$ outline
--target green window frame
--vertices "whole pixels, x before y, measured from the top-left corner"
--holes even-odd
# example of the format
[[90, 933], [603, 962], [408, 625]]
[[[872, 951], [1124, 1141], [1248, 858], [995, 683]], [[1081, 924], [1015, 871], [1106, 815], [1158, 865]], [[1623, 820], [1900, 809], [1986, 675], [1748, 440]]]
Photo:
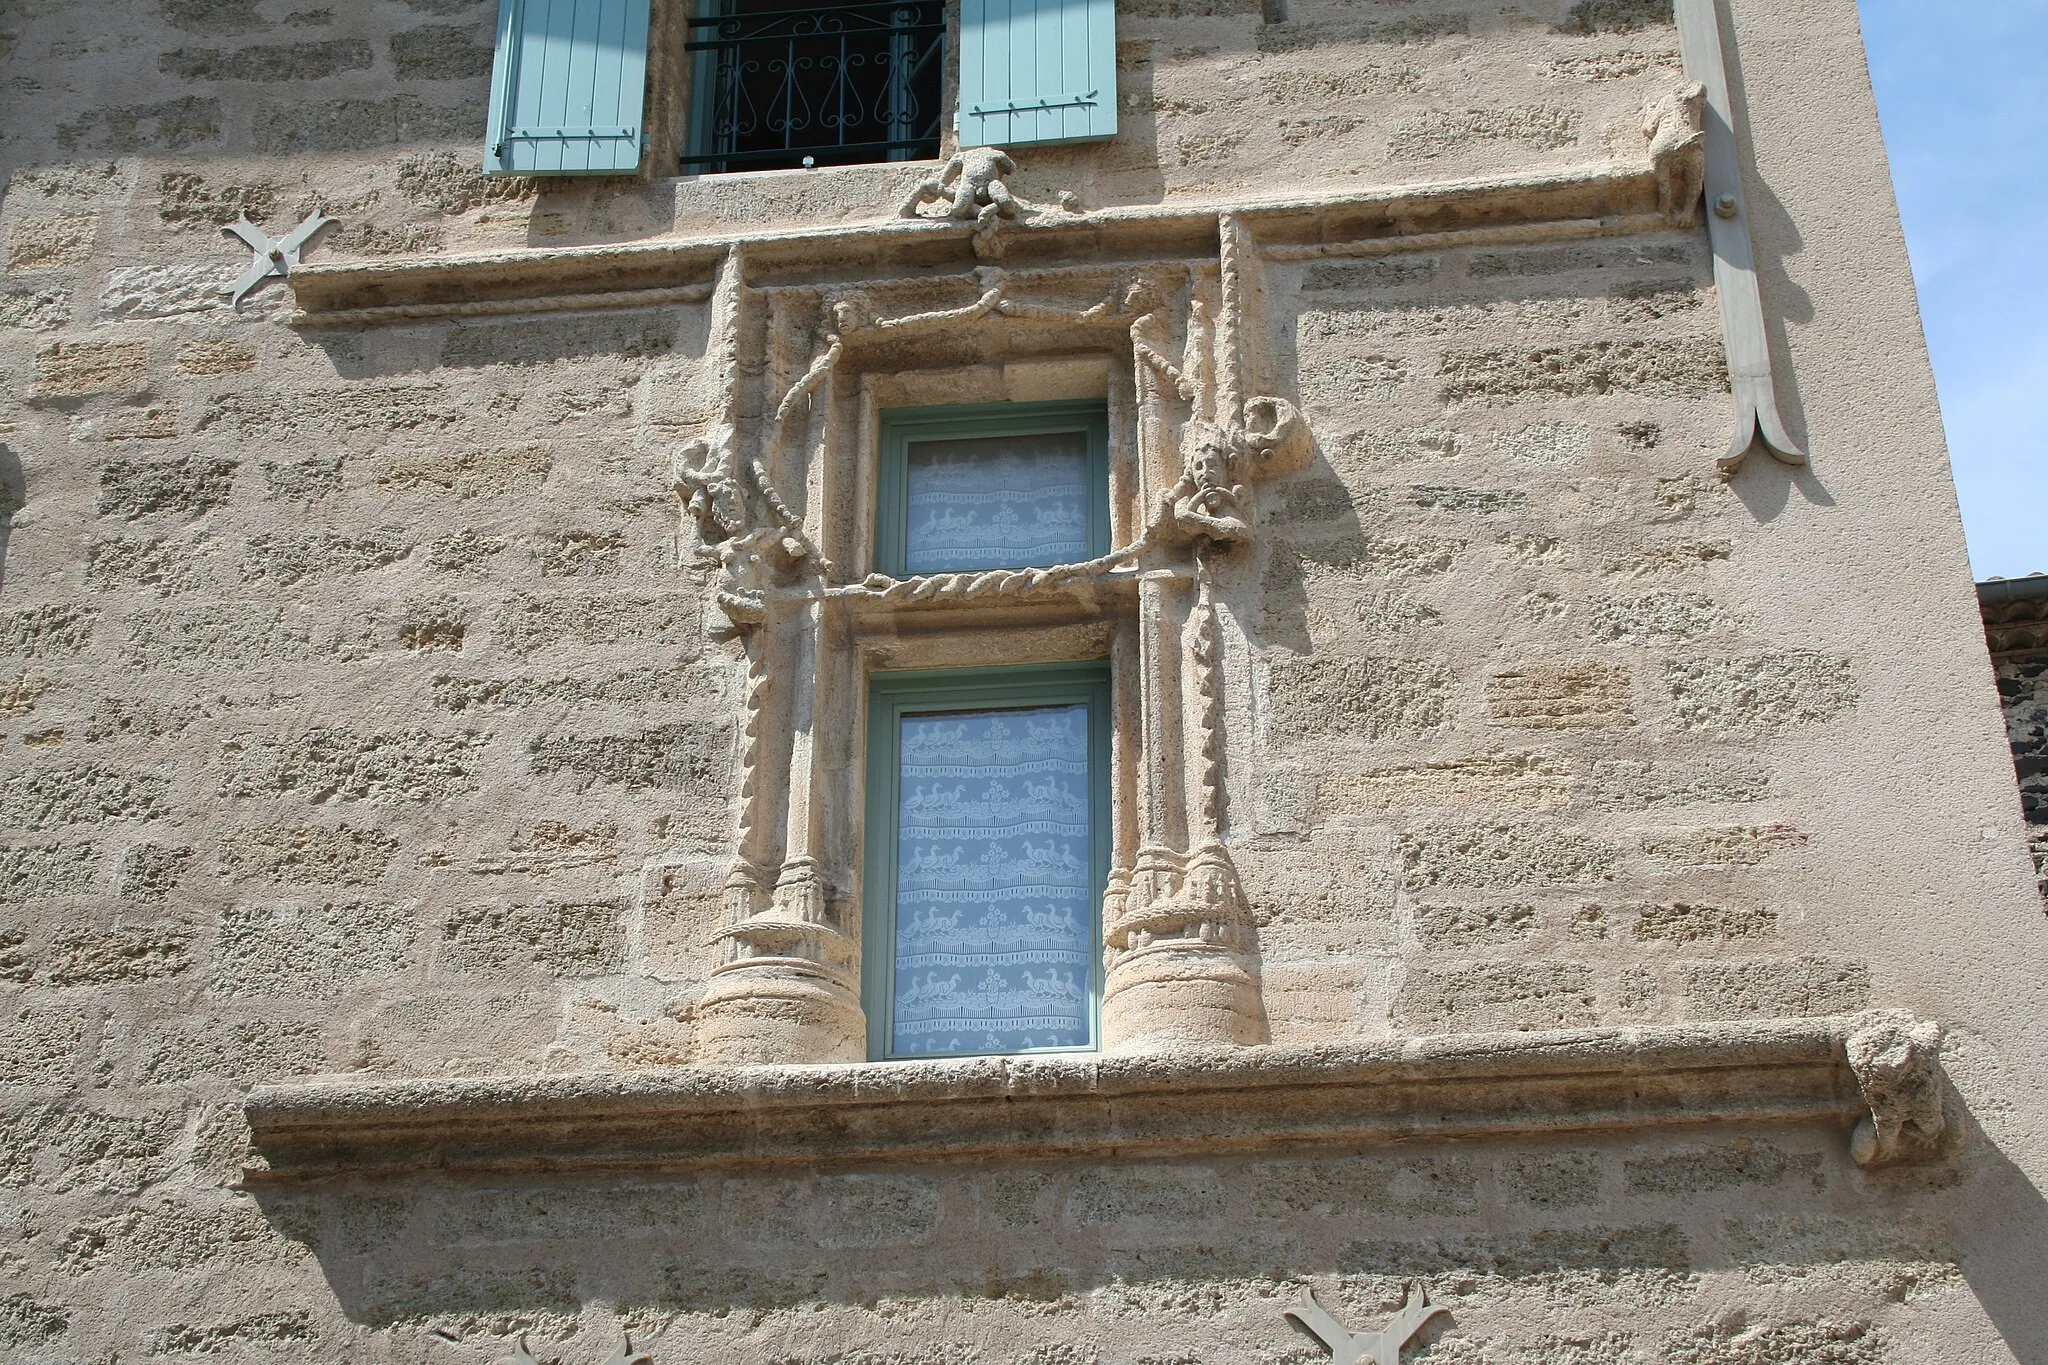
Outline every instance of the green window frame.
[[862, 987], [870, 1061], [894, 1060], [900, 1056], [932, 1057], [933, 1053], [899, 1053], [892, 1037], [896, 996], [896, 940], [902, 721], [906, 716], [1074, 705], [1087, 706], [1089, 849], [1087, 1044], [1078, 1047], [1034, 1048], [1025, 1053], [959, 1052], [947, 1056], [1012, 1055], [1099, 1050], [1102, 983], [1101, 902], [1107, 883], [1111, 851], [1110, 774], [1111, 683], [1108, 660], [1083, 663], [877, 673], [870, 676], [865, 807], [862, 915]]
[[908, 447], [915, 442], [1085, 432], [1088, 444], [1088, 494], [1086, 556], [1089, 560], [1110, 552], [1110, 526], [1108, 492], [1108, 420], [1106, 399], [948, 406], [885, 410], [881, 415], [875, 546], [877, 570], [892, 577], [905, 578], [908, 546]]

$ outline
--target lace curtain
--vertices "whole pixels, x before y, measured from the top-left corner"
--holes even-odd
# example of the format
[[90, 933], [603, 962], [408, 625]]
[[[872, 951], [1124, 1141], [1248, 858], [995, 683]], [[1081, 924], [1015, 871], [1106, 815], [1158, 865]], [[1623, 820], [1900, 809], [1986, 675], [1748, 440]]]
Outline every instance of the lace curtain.
[[894, 1055], [911, 1057], [1087, 1046], [1094, 942], [1090, 836], [1087, 707], [1065, 706], [904, 716], [901, 723], [893, 1020]]
[[905, 566], [911, 575], [996, 568], [1058, 565], [1087, 559], [1088, 439], [1085, 431], [909, 443], [906, 453], [907, 524]]

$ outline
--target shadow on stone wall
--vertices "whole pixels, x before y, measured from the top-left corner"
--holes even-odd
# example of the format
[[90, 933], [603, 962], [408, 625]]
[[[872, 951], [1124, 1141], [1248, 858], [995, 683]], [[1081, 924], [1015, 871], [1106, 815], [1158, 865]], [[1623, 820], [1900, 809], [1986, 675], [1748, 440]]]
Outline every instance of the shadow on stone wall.
[[[898, 1361], [1053, 1361], [1035, 1344], [1062, 1343], [1120, 1362], [1135, 1331], [1156, 1359], [1186, 1346], [1205, 1364], [1320, 1358], [1280, 1314], [1308, 1282], [1354, 1327], [1377, 1326], [1417, 1279], [1450, 1311], [1423, 1335], [1469, 1337], [1531, 1360], [1570, 1341], [1660, 1342], [1667, 1361], [1879, 1361], [1883, 1344], [1982, 1313], [2020, 1359], [2041, 1359], [2048, 1333], [2034, 1250], [2048, 1245], [2048, 1202], [1967, 1117], [1966, 1153], [1957, 1166], [1865, 1174], [1848, 1163], [1840, 1137], [1807, 1129], [1653, 1136], [1630, 1142], [1379, 1150], [1351, 1155], [879, 1170], [334, 1183], [253, 1191], [270, 1228], [309, 1250], [345, 1316], [358, 1327], [435, 1337], [487, 1354], [521, 1331], [575, 1360], [624, 1326], [665, 1365], [717, 1348], [759, 1360], [835, 1362], [887, 1347]], [[1729, 1333], [1757, 1335], [1789, 1354], [1729, 1354]]]

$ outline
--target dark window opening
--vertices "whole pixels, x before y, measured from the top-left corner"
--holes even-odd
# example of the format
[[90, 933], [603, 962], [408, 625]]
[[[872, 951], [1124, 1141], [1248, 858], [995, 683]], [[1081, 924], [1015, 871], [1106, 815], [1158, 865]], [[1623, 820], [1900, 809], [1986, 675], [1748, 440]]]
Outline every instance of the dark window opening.
[[719, 14], [690, 20], [697, 92], [685, 171], [713, 172], [836, 165], [934, 158], [939, 148], [944, 37], [944, 0], [842, 5], [802, 9], [779, 8], [760, 0], [715, 0]]

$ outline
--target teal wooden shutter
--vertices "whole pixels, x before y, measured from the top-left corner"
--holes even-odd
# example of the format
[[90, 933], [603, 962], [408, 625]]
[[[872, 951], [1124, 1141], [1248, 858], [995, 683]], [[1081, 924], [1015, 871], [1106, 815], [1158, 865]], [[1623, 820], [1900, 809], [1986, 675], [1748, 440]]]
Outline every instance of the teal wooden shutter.
[[501, 0], [484, 168], [488, 173], [548, 175], [623, 174], [638, 169], [643, 147], [642, 117], [650, 17], [649, 0]]
[[963, 0], [958, 125], [961, 145], [1014, 147], [1025, 144], [1107, 138], [1116, 134], [1114, 0]]

